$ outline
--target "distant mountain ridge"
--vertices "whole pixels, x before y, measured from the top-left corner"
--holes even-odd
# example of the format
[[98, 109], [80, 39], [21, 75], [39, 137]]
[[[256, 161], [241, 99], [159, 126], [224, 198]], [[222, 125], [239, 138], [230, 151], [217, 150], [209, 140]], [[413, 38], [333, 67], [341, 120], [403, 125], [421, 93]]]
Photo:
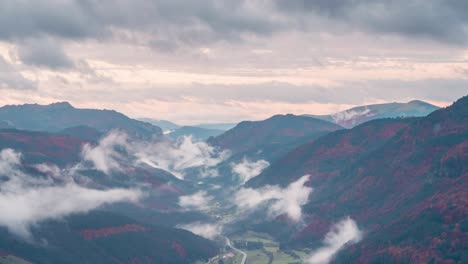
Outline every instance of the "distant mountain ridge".
[[164, 135], [166, 135], [170, 138], [175, 139], [186, 136], [191, 136], [197, 140], [203, 141], [211, 137], [217, 136], [221, 134], [227, 130], [235, 126], [235, 124], [223, 123], [215, 124], [217, 123], [209, 124], [202, 124], [198, 125], [186, 126], [179, 125], [170, 121], [164, 120], [160, 120], [148, 118], [140, 118], [139, 120], [150, 123], [161, 128], [163, 131]]
[[160, 127], [164, 132], [169, 131], [173, 131], [179, 129], [181, 126], [177, 124], [170, 121], [165, 120], [161, 120], [149, 118], [138, 118], [138, 120], [149, 123], [156, 126]]
[[238, 124], [236, 123], [204, 123], [202, 124], [198, 124], [193, 126], [201, 128], [210, 129], [222, 130], [226, 131], [233, 128]]
[[280, 157], [298, 146], [314, 140], [328, 133], [342, 129], [340, 126], [326, 121], [310, 117], [288, 114], [286, 115], [276, 115], [261, 121], [244, 121], [240, 123], [235, 127], [216, 137], [209, 138], [207, 142], [216, 147], [223, 149], [228, 149], [233, 155], [233, 159], [240, 159], [244, 156], [255, 159], [264, 159], [270, 161]]
[[162, 120], [150, 118], [138, 118], [138, 120], [150, 123], [159, 127], [166, 131], [167, 130], [176, 130], [180, 128], [185, 126], [192, 127], [207, 129], [220, 130], [226, 131], [236, 126], [237, 123], [204, 123], [192, 125], [182, 125], [166, 120]]
[[162, 136], [162, 130], [158, 127], [147, 123], [132, 119], [121, 113], [111, 110], [83, 109], [76, 108], [67, 102], [60, 102], [47, 105], [32, 104], [16, 105], [9, 105], [0, 107], [0, 122], [6, 123], [11, 127], [24, 130], [54, 132], [58, 132], [72, 127], [83, 126], [91, 127], [101, 132], [107, 132], [113, 129], [120, 129], [132, 136], [144, 138], [150, 138], [154, 136]]
[[405, 117], [416, 117], [425, 116], [440, 108], [434, 105], [418, 100], [414, 100], [407, 103], [392, 103], [368, 105], [355, 107], [332, 115], [306, 115], [338, 124], [346, 128], [350, 128], [371, 120], [384, 118]]
[[191, 126], [183, 126], [171, 132], [166, 134], [169, 137], [173, 139], [177, 139], [181, 137], [187, 136], [191, 136], [195, 139], [198, 140], [203, 141], [211, 137], [217, 136], [225, 132], [224, 130], [213, 129], [209, 129]]

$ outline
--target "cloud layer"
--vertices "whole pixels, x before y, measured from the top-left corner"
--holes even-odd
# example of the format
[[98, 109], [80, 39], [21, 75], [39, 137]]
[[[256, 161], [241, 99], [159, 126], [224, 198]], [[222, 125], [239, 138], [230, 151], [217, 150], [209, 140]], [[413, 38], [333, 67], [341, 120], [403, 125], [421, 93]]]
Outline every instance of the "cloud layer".
[[[123, 171], [122, 164], [121, 164], [125, 158], [121, 152], [122, 150], [127, 148], [130, 146], [126, 134], [122, 132], [116, 131], [112, 131], [104, 137], [94, 146], [88, 143], [83, 146], [82, 153], [82, 157], [84, 161], [91, 162], [94, 168], [107, 174], [117, 171]], [[120, 148], [120, 153], [118, 149], [118, 148]]]
[[411, 37], [423, 36], [442, 41], [458, 42], [466, 40], [468, 17], [464, 11], [468, 8], [466, 2], [462, 0], [441, 1], [437, 0], [386, 1], [382, 0], [375, 1], [361, 0], [351, 2], [322, 0], [318, 1], [293, 0], [249, 1], [203, 1], [161, 0], [149, 2], [140, 0], [130, 2], [121, 0], [112, 2], [91, 0], [83, 1], [44, 1], [40, 3], [26, 0], [17, 1], [7, 0], [0, 5], [0, 15], [2, 19], [0, 25], [0, 38], [9, 39], [46, 35], [69, 39], [100, 38], [107, 38], [116, 34], [113, 30], [149, 32], [155, 33], [154, 45], [169, 50], [176, 48], [178, 44], [201, 43], [216, 40], [229, 40], [234, 41], [240, 39], [246, 34], [267, 35], [279, 32], [323, 25], [327, 19], [331, 23], [344, 23], [357, 30], [383, 34], [393, 33]]
[[201, 1], [163, 0], [149, 1], [45, 0], [40, 2], [29, 0], [5, 0], [0, 3], [0, 66], [0, 89], [8, 89], [8, 93], [0, 93], [0, 101], [6, 104], [33, 103], [50, 103], [56, 101], [70, 101], [76, 106], [115, 109], [135, 117], [149, 117], [157, 119], [168, 119], [185, 124], [212, 122], [236, 122], [248, 119], [262, 119], [275, 114], [292, 112], [298, 114], [331, 114], [359, 104], [365, 104], [420, 99], [436, 102], [443, 106], [466, 94], [467, 73], [468, 5], [462, 0], [329, 1], [281, 0]]

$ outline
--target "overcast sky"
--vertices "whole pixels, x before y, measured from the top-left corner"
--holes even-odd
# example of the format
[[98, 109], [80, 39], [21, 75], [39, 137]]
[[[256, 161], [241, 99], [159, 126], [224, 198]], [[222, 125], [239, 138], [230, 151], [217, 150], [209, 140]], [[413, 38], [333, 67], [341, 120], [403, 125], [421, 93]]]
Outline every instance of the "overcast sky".
[[277, 113], [316, 114], [332, 113], [355, 105], [421, 99], [443, 106], [468, 93], [468, 0], [179, 0], [0, 0], [0, 104], [45, 103], [68, 101], [77, 107], [116, 109], [132, 117], [146, 117], [170, 120], [184, 124], [239, 121], [265, 118]]

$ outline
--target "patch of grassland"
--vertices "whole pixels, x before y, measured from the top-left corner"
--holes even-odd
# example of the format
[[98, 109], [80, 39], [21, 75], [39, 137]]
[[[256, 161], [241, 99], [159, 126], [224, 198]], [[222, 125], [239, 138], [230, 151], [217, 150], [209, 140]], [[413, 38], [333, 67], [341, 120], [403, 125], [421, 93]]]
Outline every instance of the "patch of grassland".
[[[243, 241], [258, 242], [262, 242], [265, 250], [273, 254], [273, 264], [281, 264], [298, 263], [302, 263], [302, 260], [306, 258], [307, 253], [302, 251], [294, 250], [287, 252], [281, 251], [279, 247], [279, 243], [273, 240], [273, 238], [266, 234], [258, 233], [251, 231], [247, 232], [234, 236], [233, 235], [231, 239], [234, 241]], [[249, 250], [241, 249], [247, 253], [247, 264], [263, 264], [268, 263], [269, 259], [268, 255], [260, 250]]]

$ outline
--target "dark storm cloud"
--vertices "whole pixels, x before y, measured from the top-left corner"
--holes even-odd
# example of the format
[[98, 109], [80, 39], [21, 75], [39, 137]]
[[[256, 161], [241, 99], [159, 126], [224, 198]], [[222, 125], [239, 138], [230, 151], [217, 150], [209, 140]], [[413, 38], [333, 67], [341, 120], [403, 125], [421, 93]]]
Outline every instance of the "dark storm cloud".
[[247, 1], [218, 1], [214, 0], [202, 1], [192, 0], [188, 1], [174, 0], [146, 1], [142, 0], [128, 1], [118, 0], [114, 1], [106, 0], [99, 1], [95, 0], [70, 1], [64, 0], [31, 1], [25, 0], [5, 0], [0, 2], [0, 39], [11, 40], [45, 35], [68, 39], [99, 38], [109, 37], [117, 30], [127, 30], [131, 32], [142, 32], [150, 34], [155, 37], [156, 43], [170, 40], [174, 42], [190, 43], [201, 43], [222, 40], [240, 40], [242, 34], [249, 33], [262, 35], [269, 34], [279, 29], [281, 25], [264, 13], [258, 12], [262, 4], [251, 4]]
[[249, 1], [207, 0], [164, 0], [154, 1], [136, 0], [132, 1], [114, 0], [46, 0], [42, 1], [26, 0], [2, 0], [0, 4], [0, 39], [7, 40], [45, 35], [69, 39], [79, 39], [88, 38], [97, 39], [115, 36], [116, 31], [142, 32], [150, 35], [152, 39], [146, 43], [168, 51], [184, 46], [196, 45], [225, 40], [230, 42], [242, 40], [248, 34], [267, 36], [276, 32], [301, 29], [316, 30], [333, 30], [323, 26], [329, 23], [342, 23], [359, 31], [365, 31], [381, 34], [395, 33], [410, 37], [425, 37], [445, 42], [461, 43], [467, 40], [468, 12], [468, 1], [462, 0], [396, 0], [392, 1], [380, 0], [354, 0], [350, 1], [334, 0], [275, 0], [267, 1], [253, 0]]
[[399, 34], [410, 38], [417, 37], [421, 37], [431, 39], [442, 42], [457, 43], [465, 43], [468, 39], [468, 1], [464, 0], [395, 0], [391, 1], [385, 0], [354, 0], [350, 1], [334, 0], [275, 0], [280, 11], [291, 15], [312, 14], [337, 21], [360, 30], [383, 34]]
[[69, 69], [74, 67], [72, 60], [66, 55], [61, 45], [56, 41], [48, 39], [30, 39], [23, 42], [18, 46], [18, 55], [23, 63], [35, 66], [42, 67], [46, 67], [52, 69]]
[[4, 0], [0, 2], [0, 38], [6, 40], [17, 39], [47, 35], [56, 36], [64, 38], [82, 38], [95, 35], [103, 28], [98, 24], [95, 18], [74, 1], [48, 0], [43, 1], [25, 0]]

